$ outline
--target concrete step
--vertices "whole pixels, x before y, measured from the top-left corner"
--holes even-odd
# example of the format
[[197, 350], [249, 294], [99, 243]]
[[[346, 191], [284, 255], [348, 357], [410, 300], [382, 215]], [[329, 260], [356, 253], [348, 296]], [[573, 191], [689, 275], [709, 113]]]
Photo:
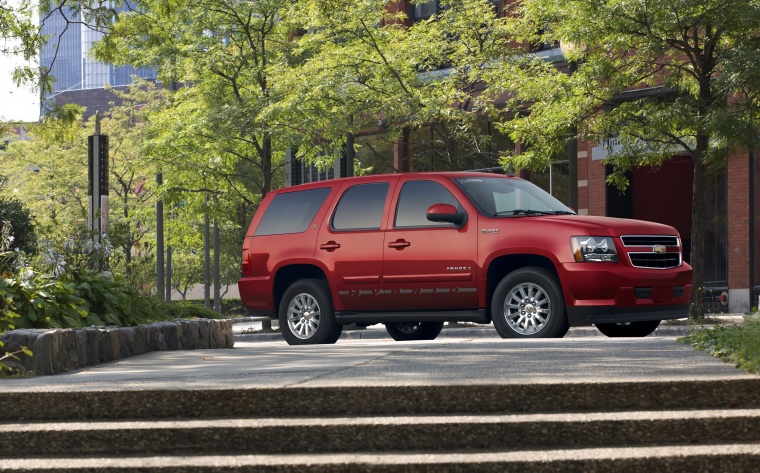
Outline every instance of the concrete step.
[[[176, 420], [67, 422], [10, 424], [0, 424], [0, 456], [54, 456], [70, 454], [94, 455], [233, 454], [344, 453], [474, 450], [491, 451], [674, 445], [760, 442], [760, 410], [705, 410], [601, 412], [591, 413], [522, 414], [459, 416], [422, 415], [410, 416]], [[294, 413], [298, 412], [298, 404], [309, 403], [309, 399], [293, 400]]]
[[301, 416], [306, 417], [375, 416], [397, 415], [541, 413], [560, 412], [610, 412], [614, 411], [702, 409], [760, 409], [760, 377], [754, 378], [668, 381], [465, 385], [292, 387], [203, 390], [140, 390], [63, 392], [30, 390], [5, 392], [0, 397], [0, 423], [41, 421], [196, 418], [261, 418]]
[[340, 473], [385, 473], [410, 472], [462, 473], [521, 472], [526, 473], [612, 471], [627, 473], [650, 473], [660, 471], [700, 473], [725, 472], [755, 472], [760, 461], [760, 444], [700, 444], [691, 446], [645, 447], [556, 450], [523, 450], [515, 451], [426, 453], [391, 452], [380, 454], [316, 454], [204, 456], [96, 457], [71, 456], [52, 459], [38, 458], [12, 459], [0, 459], [0, 472], [51, 472], [61, 473], [102, 472], [115, 473], [138, 472], [185, 473], [218, 472], [303, 473], [331, 472]]

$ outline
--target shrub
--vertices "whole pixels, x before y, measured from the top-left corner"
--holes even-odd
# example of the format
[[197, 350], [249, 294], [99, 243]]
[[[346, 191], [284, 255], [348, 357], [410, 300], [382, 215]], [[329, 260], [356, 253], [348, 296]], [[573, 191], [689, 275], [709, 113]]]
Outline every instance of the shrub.
[[122, 326], [140, 324], [142, 320], [133, 309], [133, 302], [138, 299], [137, 291], [118, 278], [112, 278], [107, 275], [81, 268], [65, 274], [60, 278], [25, 270], [20, 271], [15, 278], [1, 281], [4, 292], [12, 298], [19, 315], [15, 325], [21, 328], [80, 328], [85, 326], [109, 324]]
[[760, 318], [751, 315], [746, 317], [744, 324], [740, 325], [717, 326], [713, 328], [703, 328], [696, 331], [687, 337], [678, 339], [679, 342], [688, 344], [697, 349], [713, 355], [726, 361], [735, 363], [736, 367], [752, 373], [760, 373]]
[[12, 248], [17, 248], [21, 251], [28, 254], [34, 254], [36, 250], [36, 238], [32, 217], [28, 209], [17, 199], [0, 197], [0, 223], [5, 222], [9, 222], [11, 229], [11, 236], [13, 236], [13, 241]]
[[[15, 328], [12, 319], [18, 316], [13, 305], [12, 299], [6, 296], [4, 292], [0, 292], [0, 335], [7, 330]], [[12, 353], [8, 353], [3, 349], [4, 343], [0, 339], [0, 376], [4, 376], [8, 373], [12, 373], [15, 371], [2, 362], [9, 359], [18, 359], [17, 355], [23, 353], [28, 356], [32, 356], [32, 352], [23, 346], [19, 351]]]

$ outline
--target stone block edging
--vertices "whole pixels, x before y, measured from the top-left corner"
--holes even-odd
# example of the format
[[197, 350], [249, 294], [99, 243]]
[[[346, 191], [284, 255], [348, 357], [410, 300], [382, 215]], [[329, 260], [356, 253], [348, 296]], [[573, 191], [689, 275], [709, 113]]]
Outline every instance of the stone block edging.
[[48, 375], [82, 368], [154, 351], [232, 348], [234, 343], [231, 320], [217, 320], [207, 319], [187, 320], [182, 319], [174, 321], [163, 322], [131, 327], [89, 327], [82, 329], [22, 329], [5, 332], [0, 337], [4, 344], [2, 351], [12, 353], [25, 346], [34, 353], [31, 357], [22, 353], [17, 355], [20, 360], [5, 360], [5, 364], [28, 374], [39, 375]]

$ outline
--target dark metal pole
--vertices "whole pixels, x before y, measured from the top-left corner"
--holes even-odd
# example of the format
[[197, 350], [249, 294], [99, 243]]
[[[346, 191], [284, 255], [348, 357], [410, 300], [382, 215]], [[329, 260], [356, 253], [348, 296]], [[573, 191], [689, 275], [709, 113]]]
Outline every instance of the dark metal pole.
[[219, 228], [217, 219], [214, 219], [213, 225], [214, 227], [214, 296], [214, 306], [213, 310], [221, 315], [220, 286], [220, 255]]
[[204, 232], [204, 305], [207, 309], [211, 309], [210, 292], [211, 281], [210, 274], [210, 218], [207, 210], [205, 217]]
[[[163, 204], [160, 198], [156, 203], [156, 216], [157, 222], [156, 226], [157, 240], [156, 244], [157, 260], [157, 269], [156, 292], [158, 298], [165, 300], [165, 296], [163, 288], [165, 287], [164, 270], [164, 239], [163, 216]], [[156, 176], [156, 179], [158, 186], [162, 185], [162, 173], [158, 172]]]
[[170, 245], [167, 245], [166, 254], [166, 277], [165, 300], [169, 303], [172, 299], [171, 291], [172, 289], [172, 270], [171, 266], [172, 258], [172, 250]]

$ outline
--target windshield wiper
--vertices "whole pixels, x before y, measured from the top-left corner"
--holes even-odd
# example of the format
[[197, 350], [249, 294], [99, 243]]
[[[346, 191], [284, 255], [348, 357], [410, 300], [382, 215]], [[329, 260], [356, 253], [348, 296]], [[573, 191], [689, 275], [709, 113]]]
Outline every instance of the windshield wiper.
[[577, 215], [577, 213], [575, 212], [570, 211], [556, 210], [558, 211], [554, 211], [550, 212], [551, 214], [556, 215]]
[[516, 210], [501, 211], [496, 213], [494, 216], [511, 215], [521, 215], [519, 214], [528, 215], [555, 215], [554, 211], [542, 211], [530, 209], [514, 209]]

